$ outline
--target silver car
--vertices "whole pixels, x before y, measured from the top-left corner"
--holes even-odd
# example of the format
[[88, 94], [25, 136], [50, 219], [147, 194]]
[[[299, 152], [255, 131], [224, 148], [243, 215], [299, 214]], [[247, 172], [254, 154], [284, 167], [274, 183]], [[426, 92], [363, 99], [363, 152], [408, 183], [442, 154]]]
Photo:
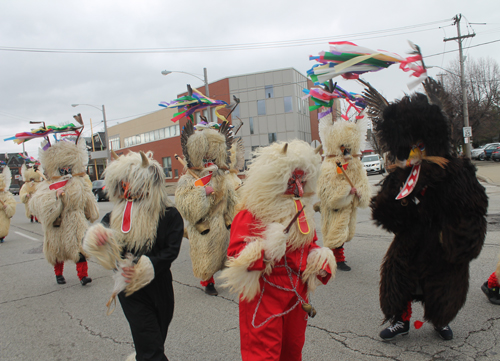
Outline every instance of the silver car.
[[382, 157], [380, 155], [376, 154], [369, 154], [371, 155], [366, 155], [362, 157], [361, 161], [363, 162], [365, 170], [366, 170], [368, 174], [373, 173], [377, 173], [381, 174], [385, 173], [384, 161]]

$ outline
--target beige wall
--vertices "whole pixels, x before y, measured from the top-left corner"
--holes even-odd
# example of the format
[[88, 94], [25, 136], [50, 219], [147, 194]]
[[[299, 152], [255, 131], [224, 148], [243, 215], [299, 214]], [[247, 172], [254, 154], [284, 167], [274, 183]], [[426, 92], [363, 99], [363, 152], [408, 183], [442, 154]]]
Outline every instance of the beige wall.
[[177, 112], [177, 108], [164, 108], [155, 112], [112, 126], [108, 128], [108, 136], [110, 139], [119, 134], [121, 148], [124, 148], [124, 138], [154, 130], [167, 127], [176, 124], [171, 121], [173, 114]]

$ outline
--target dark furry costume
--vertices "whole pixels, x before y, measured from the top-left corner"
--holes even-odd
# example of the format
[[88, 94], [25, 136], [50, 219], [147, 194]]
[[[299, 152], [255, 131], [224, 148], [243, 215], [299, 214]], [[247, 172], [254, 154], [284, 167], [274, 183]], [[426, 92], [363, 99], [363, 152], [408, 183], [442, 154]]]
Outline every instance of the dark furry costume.
[[[469, 262], [478, 256], [483, 246], [486, 229], [486, 213], [488, 202], [484, 189], [477, 180], [474, 167], [468, 158], [459, 158], [452, 154], [449, 138], [450, 127], [446, 118], [437, 102], [441, 88], [435, 81], [428, 79], [425, 84], [427, 95], [418, 93], [389, 104], [371, 87], [364, 95], [369, 101], [377, 135], [389, 158], [399, 166], [384, 179], [381, 190], [371, 201], [372, 215], [377, 224], [395, 235], [382, 263], [380, 287], [380, 304], [386, 320], [393, 322], [407, 311], [407, 304], [413, 300], [421, 300], [425, 311], [424, 318], [438, 327], [443, 327], [453, 320], [466, 301], [469, 279]], [[421, 162], [420, 176], [414, 189], [408, 196], [400, 200], [395, 200], [413, 168], [406, 161], [413, 146], [425, 147], [425, 152], [417, 163]]]

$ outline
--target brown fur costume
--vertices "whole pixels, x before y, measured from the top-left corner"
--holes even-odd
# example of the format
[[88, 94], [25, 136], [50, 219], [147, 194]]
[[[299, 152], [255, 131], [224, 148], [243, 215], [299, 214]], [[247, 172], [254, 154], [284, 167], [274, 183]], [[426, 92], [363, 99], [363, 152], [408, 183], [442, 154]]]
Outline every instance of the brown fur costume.
[[[208, 175], [212, 171], [212, 178], [209, 184], [215, 192], [207, 195], [204, 187], [198, 187], [194, 185], [195, 179], [189, 172], [183, 175], [179, 180], [175, 194], [176, 204], [183, 218], [189, 222], [187, 227], [190, 244], [190, 253], [194, 276], [204, 281], [210, 280], [215, 273], [224, 267], [229, 239], [229, 229], [233, 218], [236, 199], [234, 188], [230, 182], [228, 171], [230, 162], [229, 153], [232, 141], [227, 123], [222, 123], [220, 130], [209, 128], [200, 128], [195, 131], [191, 122], [188, 122], [183, 129], [181, 140], [185, 159], [189, 168], [200, 178]], [[206, 161], [214, 162], [215, 166], [204, 167]]]
[[[70, 259], [76, 263], [83, 262], [85, 255], [82, 249], [82, 241], [90, 222], [94, 222], [99, 216], [97, 204], [91, 191], [87, 184], [85, 171], [88, 163], [88, 156], [84, 139], [80, 139], [79, 144], [69, 141], [60, 141], [52, 145], [46, 150], [40, 149], [39, 159], [48, 179], [39, 185], [29, 204], [31, 213], [36, 215], [42, 224], [44, 231], [44, 240], [43, 251], [48, 262], [53, 265]], [[63, 186], [64, 194], [57, 198], [56, 191], [49, 188], [53, 183], [68, 180], [67, 184]]]
[[[373, 218], [376, 223], [395, 235], [382, 263], [380, 287], [380, 304], [386, 320], [393, 322], [407, 310], [407, 303], [415, 299], [422, 300], [424, 307], [424, 318], [439, 328], [451, 322], [465, 303], [469, 284], [469, 262], [479, 255], [483, 245], [486, 229], [487, 195], [475, 176], [475, 168], [467, 158], [459, 158], [452, 154], [449, 138], [450, 126], [438, 103], [439, 98], [443, 99], [440, 86], [434, 80], [427, 80], [425, 86], [429, 101], [425, 94], [418, 93], [389, 104], [372, 88], [365, 94], [374, 117], [376, 132], [385, 150], [389, 152], [389, 158], [399, 166], [384, 179], [380, 192], [372, 200], [371, 205]], [[420, 176], [413, 190], [407, 197], [400, 200], [395, 199], [412, 170], [408, 157], [411, 150], [420, 146], [426, 149], [421, 157], [412, 159], [421, 164]]]
[[12, 194], [9, 189], [11, 182], [11, 172], [8, 166], [5, 166], [0, 176], [0, 238], [2, 241], [8, 234], [10, 226], [10, 219], [14, 216], [16, 209], [16, 202]]
[[[366, 132], [366, 121], [360, 119], [357, 123], [340, 120], [332, 123], [332, 115], [330, 114], [320, 119], [319, 131], [325, 157], [321, 167], [321, 173], [318, 180], [318, 194], [321, 206], [323, 244], [331, 249], [338, 248], [353, 238], [355, 232], [357, 208], [364, 208], [368, 207], [371, 194], [366, 172], [360, 158], [361, 143]], [[337, 173], [337, 162], [348, 165], [345, 172], [356, 188], [358, 195], [350, 194], [351, 186], [343, 173]], [[344, 148], [348, 150], [348, 155], [344, 155]]]
[[37, 168], [33, 167], [27, 167], [24, 163], [21, 169], [21, 171], [24, 183], [20, 190], [19, 194], [21, 202], [25, 204], [25, 213], [27, 218], [32, 218], [33, 216], [29, 208], [29, 204], [28, 203], [34, 194], [38, 185], [43, 179], [41, 172], [39, 172]]

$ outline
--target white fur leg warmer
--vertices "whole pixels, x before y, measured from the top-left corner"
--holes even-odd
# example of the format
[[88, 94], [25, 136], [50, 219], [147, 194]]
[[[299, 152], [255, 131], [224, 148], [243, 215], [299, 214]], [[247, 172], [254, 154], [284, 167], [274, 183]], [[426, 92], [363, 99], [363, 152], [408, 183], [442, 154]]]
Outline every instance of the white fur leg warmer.
[[125, 296], [128, 296], [149, 284], [155, 277], [154, 268], [151, 261], [148, 256], [142, 255], [138, 262], [134, 268], [134, 273], [133, 277], [128, 285], [125, 289]]
[[271, 223], [267, 225], [267, 226], [262, 236], [263, 238], [263, 246], [265, 253], [265, 258], [273, 262], [279, 261], [285, 255], [286, 251], [286, 241], [289, 235], [284, 233], [285, 228], [286, 227], [279, 223]]
[[332, 250], [326, 247], [312, 249], [308, 256], [307, 261], [307, 265], [302, 277], [303, 282], [308, 283], [308, 291], [309, 293], [313, 292], [321, 283], [318, 279], [317, 276], [322, 269], [326, 263], [330, 268], [332, 277], [336, 276], [335, 275], [336, 269], [336, 262]]
[[263, 271], [248, 271], [248, 269], [253, 263], [261, 258], [263, 249], [261, 241], [254, 241], [247, 244], [247, 245], [237, 258], [229, 258], [226, 264], [228, 268], [224, 269], [221, 274], [220, 278], [226, 280], [222, 286], [230, 289], [230, 291], [236, 293], [241, 296], [243, 300], [250, 300], [254, 298], [260, 290], [259, 280]]
[[[118, 263], [121, 259], [121, 248], [117, 243], [113, 235], [113, 231], [105, 227], [100, 223], [89, 228], [86, 233], [83, 242], [83, 250], [91, 256], [95, 257], [100, 265], [109, 270], [116, 269]], [[106, 244], [101, 246], [97, 245], [98, 234], [103, 234], [107, 235], [107, 240]]]

